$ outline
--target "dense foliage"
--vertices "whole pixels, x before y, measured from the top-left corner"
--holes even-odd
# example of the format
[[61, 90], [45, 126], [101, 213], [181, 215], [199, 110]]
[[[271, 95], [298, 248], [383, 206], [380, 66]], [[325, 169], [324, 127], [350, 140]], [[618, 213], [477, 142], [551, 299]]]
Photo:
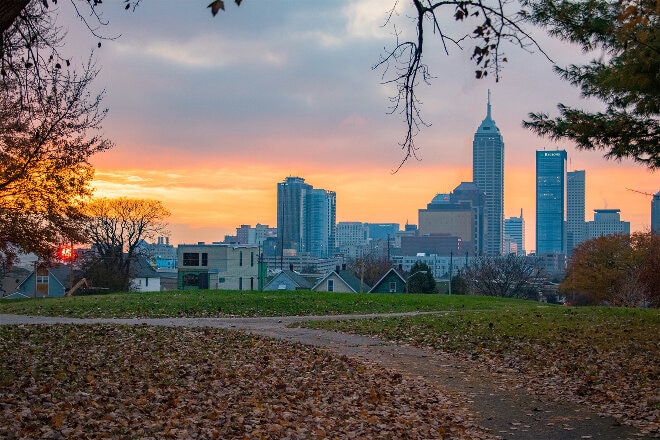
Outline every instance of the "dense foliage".
[[616, 305], [633, 307], [643, 305], [660, 308], [660, 236], [647, 233], [609, 235], [600, 237], [583, 242], [575, 249], [569, 262], [565, 278], [559, 288], [571, 302], [597, 304], [605, 302]]
[[525, 2], [531, 8], [530, 17], [533, 22], [546, 28], [551, 35], [580, 45], [585, 52], [595, 52], [596, 57], [589, 64], [555, 68], [556, 72], [565, 80], [580, 88], [582, 96], [602, 101], [607, 108], [602, 112], [591, 112], [558, 104], [560, 116], [552, 119], [545, 113], [530, 113], [531, 121], [524, 123], [527, 127], [540, 134], [557, 140], [566, 139], [573, 141], [581, 149], [604, 151], [607, 158], [614, 159], [629, 158], [651, 169], [660, 168], [660, 11], [657, 0], [590, 0], [577, 2], [572, 0], [535, 0]]
[[82, 207], [84, 201], [91, 193], [92, 168], [89, 162], [91, 156], [113, 146], [99, 133], [106, 111], [100, 107], [101, 95], [91, 94], [90, 87], [97, 73], [91, 63], [83, 66], [82, 73], [78, 73], [66, 62], [58, 57], [56, 50], [62, 39], [62, 31], [54, 26], [55, 15], [35, 5], [24, 8], [16, 21], [0, 34], [1, 69], [0, 82], [0, 264], [10, 266], [19, 253], [34, 253], [44, 260], [50, 260], [59, 244], [84, 241], [79, 233], [78, 222], [83, 218]]

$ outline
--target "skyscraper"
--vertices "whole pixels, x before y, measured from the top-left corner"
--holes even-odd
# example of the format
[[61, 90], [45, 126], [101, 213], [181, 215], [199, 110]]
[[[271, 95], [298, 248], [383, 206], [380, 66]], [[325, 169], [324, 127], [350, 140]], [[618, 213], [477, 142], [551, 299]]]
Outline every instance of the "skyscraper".
[[567, 254], [570, 255], [575, 247], [585, 240], [585, 174], [585, 170], [576, 170], [578, 171], [567, 172], [567, 216], [566, 233], [567, 241], [566, 246]]
[[517, 251], [517, 255], [523, 256], [526, 255], [525, 246], [525, 225], [522, 208], [519, 217], [511, 217], [504, 220], [504, 232], [505, 240], [509, 240], [516, 244]]
[[277, 217], [278, 243], [280, 247], [279, 254], [287, 250], [292, 250], [296, 252], [304, 251], [305, 227], [305, 203], [307, 192], [312, 190], [312, 186], [305, 183], [303, 178], [297, 177], [287, 177], [284, 182], [278, 183], [278, 196]]
[[558, 150], [554, 151], [536, 151], [536, 255], [552, 253], [566, 254], [566, 212], [567, 197], [566, 172], [567, 154], [565, 150]]
[[651, 208], [651, 229], [652, 233], [660, 235], [660, 190], [652, 197]]
[[504, 142], [499, 130], [491, 116], [490, 91], [488, 92], [487, 114], [475, 134], [473, 142], [473, 181], [479, 189], [485, 193], [487, 225], [485, 251], [485, 255], [500, 255], [502, 251], [504, 210]]
[[294, 254], [305, 253], [315, 257], [326, 257], [334, 252], [335, 244], [336, 210], [336, 196], [334, 192], [321, 189], [315, 189], [299, 177], [287, 177], [284, 182], [278, 183], [277, 232], [277, 238], [279, 249], [278, 255], [282, 256], [286, 253]]
[[305, 211], [306, 233], [304, 249], [313, 256], [324, 258], [330, 255], [334, 252], [335, 244], [335, 232], [336, 224], [335, 220], [336, 212], [336, 193], [322, 189], [312, 189], [306, 193], [306, 207]]

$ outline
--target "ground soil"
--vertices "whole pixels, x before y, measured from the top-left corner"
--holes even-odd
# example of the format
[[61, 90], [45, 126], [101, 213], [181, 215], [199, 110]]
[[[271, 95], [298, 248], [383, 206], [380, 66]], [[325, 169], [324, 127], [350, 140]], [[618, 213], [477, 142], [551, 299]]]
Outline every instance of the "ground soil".
[[[476, 423], [503, 439], [593, 439], [612, 440], [645, 438], [633, 427], [627, 426], [612, 418], [599, 416], [595, 411], [587, 406], [559, 399], [558, 396], [531, 394], [511, 370], [491, 371], [478, 365], [478, 361], [460, 357], [451, 353], [395, 344], [369, 337], [311, 329], [291, 327], [297, 323], [312, 319], [351, 319], [359, 316], [248, 318], [175, 318], [153, 319], [80, 319], [0, 315], [0, 324], [51, 324], [58, 323], [81, 324], [108, 323], [133, 325], [142, 324], [167, 326], [212, 327], [239, 330], [274, 338], [282, 339], [326, 348], [336, 353], [360, 360], [424, 380], [440, 388], [444, 393], [454, 395], [473, 415]], [[362, 315], [358, 317], [384, 316], [380, 315]]]

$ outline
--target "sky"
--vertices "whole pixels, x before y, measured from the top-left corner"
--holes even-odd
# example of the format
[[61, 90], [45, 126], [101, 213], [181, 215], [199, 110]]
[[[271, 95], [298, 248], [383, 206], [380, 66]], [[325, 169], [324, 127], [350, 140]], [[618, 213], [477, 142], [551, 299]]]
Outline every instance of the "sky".
[[[538, 51], [528, 52], [509, 44], [503, 47], [508, 60], [500, 76], [476, 80], [470, 55], [473, 46], [468, 40], [462, 49], [449, 46], [446, 54], [436, 34], [426, 32], [425, 60], [433, 77], [431, 84], [418, 87], [423, 119], [430, 124], [417, 135], [418, 158], [409, 160], [394, 174], [404, 155], [398, 144], [406, 133], [403, 115], [390, 112], [392, 86], [383, 83], [383, 69], [373, 69], [382, 54], [396, 43], [395, 30], [404, 39], [414, 32], [407, 1], [399, 1], [389, 23], [388, 14], [395, 1], [372, 0], [328, 1], [289, 0], [273, 1], [244, 0], [240, 7], [226, 0], [227, 9], [212, 17], [205, 1], [142, 2], [135, 11], [124, 11], [123, 2], [103, 3], [103, 19], [110, 23], [95, 31], [112, 39], [100, 41], [83, 26], [67, 2], [59, 2], [59, 22], [68, 29], [66, 52], [81, 65], [91, 51], [100, 71], [94, 86], [105, 91], [103, 103], [109, 110], [102, 132], [115, 143], [115, 148], [94, 157], [96, 196], [160, 199], [171, 212], [169, 222], [171, 244], [220, 241], [242, 224], [276, 224], [276, 185], [288, 176], [301, 176], [312, 186], [337, 192], [337, 221], [417, 223], [417, 214], [438, 193], [448, 193], [463, 181], [472, 181], [472, 137], [486, 114], [487, 95], [491, 89], [492, 116], [505, 138], [505, 217], [524, 215], [526, 226], [526, 251], [535, 250], [535, 150], [566, 149], [569, 159], [568, 170], [586, 170], [586, 220], [593, 220], [593, 209], [617, 207], [634, 232], [649, 228], [651, 197], [628, 189], [655, 194], [660, 188], [660, 175], [630, 161], [606, 161], [600, 152], [577, 151], [570, 142], [551, 142], [524, 129], [521, 124], [530, 112], [545, 112], [555, 117], [557, 102], [597, 110], [600, 103], [582, 100], [578, 91], [552, 73], [552, 62]], [[601, 54], [582, 54], [578, 48], [546, 37], [541, 29], [531, 31], [556, 65], [581, 62]], [[471, 26], [458, 27], [447, 14], [446, 28], [461, 33], [471, 32]]]

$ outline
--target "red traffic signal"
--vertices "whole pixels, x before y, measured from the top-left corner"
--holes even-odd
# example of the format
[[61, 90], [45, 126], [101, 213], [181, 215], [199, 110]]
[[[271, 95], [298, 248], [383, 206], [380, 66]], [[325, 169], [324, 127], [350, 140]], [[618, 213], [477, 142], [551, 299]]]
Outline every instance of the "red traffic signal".
[[70, 260], [75, 258], [75, 253], [73, 247], [73, 246], [68, 245], [70, 246], [62, 246], [58, 248], [57, 254], [60, 260]]

